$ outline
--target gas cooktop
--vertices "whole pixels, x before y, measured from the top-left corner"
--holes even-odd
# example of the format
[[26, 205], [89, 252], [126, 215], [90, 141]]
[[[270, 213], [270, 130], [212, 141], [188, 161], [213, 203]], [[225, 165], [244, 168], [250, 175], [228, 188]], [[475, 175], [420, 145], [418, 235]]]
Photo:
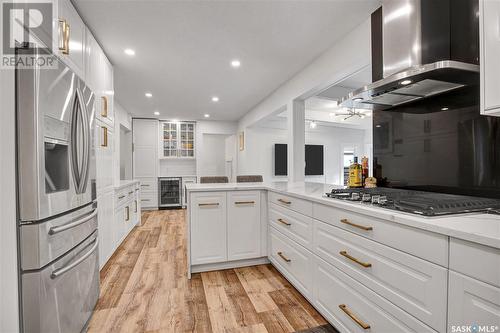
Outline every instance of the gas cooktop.
[[386, 188], [354, 188], [352, 189], [334, 189], [325, 196], [335, 199], [359, 202], [364, 204], [426, 216], [439, 216], [444, 215], [477, 212], [500, 213], [500, 200], [496, 199], [466, 196], [436, 193], [410, 190], [405, 190]]

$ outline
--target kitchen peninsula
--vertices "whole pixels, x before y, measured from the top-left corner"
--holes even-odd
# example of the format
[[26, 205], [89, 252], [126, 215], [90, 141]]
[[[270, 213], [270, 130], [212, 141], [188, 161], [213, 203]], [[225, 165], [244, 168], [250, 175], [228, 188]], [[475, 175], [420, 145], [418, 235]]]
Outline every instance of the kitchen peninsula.
[[[438, 217], [424, 217], [357, 202], [331, 199], [325, 196], [336, 186], [314, 183], [275, 183], [220, 184], [188, 184], [188, 251], [189, 273], [249, 265], [270, 261], [334, 326], [356, 331], [360, 323], [352, 319], [351, 313], [363, 313], [362, 324], [383, 332], [407, 330], [412, 331], [447, 332], [448, 323], [466, 323], [479, 316], [495, 324], [498, 318], [490, 305], [500, 303], [500, 215], [480, 213], [461, 214]], [[480, 257], [492, 264], [486, 266], [473, 259]]]

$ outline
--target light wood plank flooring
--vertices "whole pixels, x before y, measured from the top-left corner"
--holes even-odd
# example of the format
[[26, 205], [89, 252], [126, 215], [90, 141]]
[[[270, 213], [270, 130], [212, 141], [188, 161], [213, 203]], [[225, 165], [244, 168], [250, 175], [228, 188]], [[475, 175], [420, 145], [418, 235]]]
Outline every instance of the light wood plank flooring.
[[264, 265], [196, 274], [188, 281], [187, 276], [186, 235], [185, 214], [183, 210], [163, 210], [143, 213], [143, 226], [135, 228], [120, 246], [101, 272], [101, 291], [99, 300], [88, 328], [89, 332], [219, 332], [227, 333], [322, 332], [336, 332], [272, 265]]

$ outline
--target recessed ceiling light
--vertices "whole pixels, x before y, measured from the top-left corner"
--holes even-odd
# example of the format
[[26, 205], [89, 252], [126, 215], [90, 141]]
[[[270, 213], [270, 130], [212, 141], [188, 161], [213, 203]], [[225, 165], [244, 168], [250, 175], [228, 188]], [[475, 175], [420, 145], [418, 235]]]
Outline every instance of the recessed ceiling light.
[[160, 112], [156, 111], [155, 110], [154, 115], [158, 116], [159, 114], [160, 116]]
[[208, 114], [204, 114], [205, 119], [206, 118], [209, 118], [211, 116]]
[[358, 98], [354, 98], [353, 101], [358, 102], [358, 101], [362, 101], [364, 99], [360, 97], [356, 97]]
[[218, 102], [219, 101], [219, 97], [215, 96], [213, 96], [212, 99], [213, 102]]
[[376, 128], [381, 128], [381, 126], [382, 125], [378, 124], [377, 123]]
[[399, 83], [402, 85], [407, 85], [413, 82], [410, 80], [404, 80]]
[[126, 55], [133, 56], [135, 55], [135, 51], [132, 49], [128, 48], [124, 50], [124, 52]]
[[148, 92], [146, 92], [145, 95], [147, 98], [151, 98], [153, 96], [152, 93]]
[[233, 68], [237, 68], [241, 66], [241, 62], [238, 60], [236, 59], [231, 61], [231, 65]]
[[447, 107], [442, 107], [441, 110], [444, 111], [449, 110], [449, 108]]

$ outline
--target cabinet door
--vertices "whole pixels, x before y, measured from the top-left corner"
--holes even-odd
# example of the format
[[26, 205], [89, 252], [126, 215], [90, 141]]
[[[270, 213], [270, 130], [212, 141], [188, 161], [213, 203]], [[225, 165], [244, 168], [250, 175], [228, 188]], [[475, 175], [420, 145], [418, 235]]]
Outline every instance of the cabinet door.
[[228, 215], [227, 230], [228, 252], [228, 260], [239, 260], [260, 257], [261, 232], [260, 195], [260, 191], [235, 191], [233, 192], [228, 192]]
[[226, 229], [227, 225], [226, 206], [226, 192], [214, 192], [210, 193], [195, 193], [191, 194], [190, 210], [191, 254], [191, 265], [222, 262], [227, 260], [227, 242]]
[[133, 158], [134, 166], [133, 164], [134, 178], [157, 178], [158, 156], [158, 152], [157, 148], [158, 142], [158, 121], [154, 120], [134, 119], [133, 124], [133, 139], [134, 145]]
[[98, 192], [113, 186], [114, 178], [113, 154], [114, 138], [113, 132], [108, 125], [102, 123], [97, 120], [95, 133], [96, 137], [96, 164], [97, 188]]
[[99, 257], [100, 268], [102, 268], [110, 257], [116, 248], [116, 239], [113, 232], [114, 220], [114, 210], [113, 206], [114, 192], [115, 191], [111, 190], [102, 194], [98, 198], [98, 213]]
[[179, 126], [179, 145], [178, 143], [179, 151], [178, 156], [184, 158], [195, 158], [195, 123], [180, 123]]
[[500, 62], [497, 60], [500, 59], [500, 1], [496, 0], [480, 0], [480, 37], [481, 45], [480, 49], [481, 57], [481, 112], [484, 114], [500, 116], [500, 95], [498, 92], [500, 85]]
[[185, 189], [186, 184], [192, 184], [197, 182], [196, 177], [183, 177], [182, 180], [182, 205], [185, 206], [186, 206], [187, 202], [187, 196], [186, 198], [187, 193], [186, 188]]
[[85, 80], [85, 44], [86, 28], [84, 23], [71, 3], [70, 0], [58, 0], [58, 9], [59, 23], [56, 35], [58, 39], [59, 54], [63, 60], [65, 62], [83, 79]]
[[[479, 281], [465, 276], [456, 272], [450, 271], [449, 278], [448, 321], [448, 332], [453, 332], [454, 327], [475, 325], [480, 326], [487, 326], [500, 327], [500, 288]], [[478, 330], [472, 330], [472, 332], [478, 332]], [[483, 332], [494, 332], [492, 330]]]

